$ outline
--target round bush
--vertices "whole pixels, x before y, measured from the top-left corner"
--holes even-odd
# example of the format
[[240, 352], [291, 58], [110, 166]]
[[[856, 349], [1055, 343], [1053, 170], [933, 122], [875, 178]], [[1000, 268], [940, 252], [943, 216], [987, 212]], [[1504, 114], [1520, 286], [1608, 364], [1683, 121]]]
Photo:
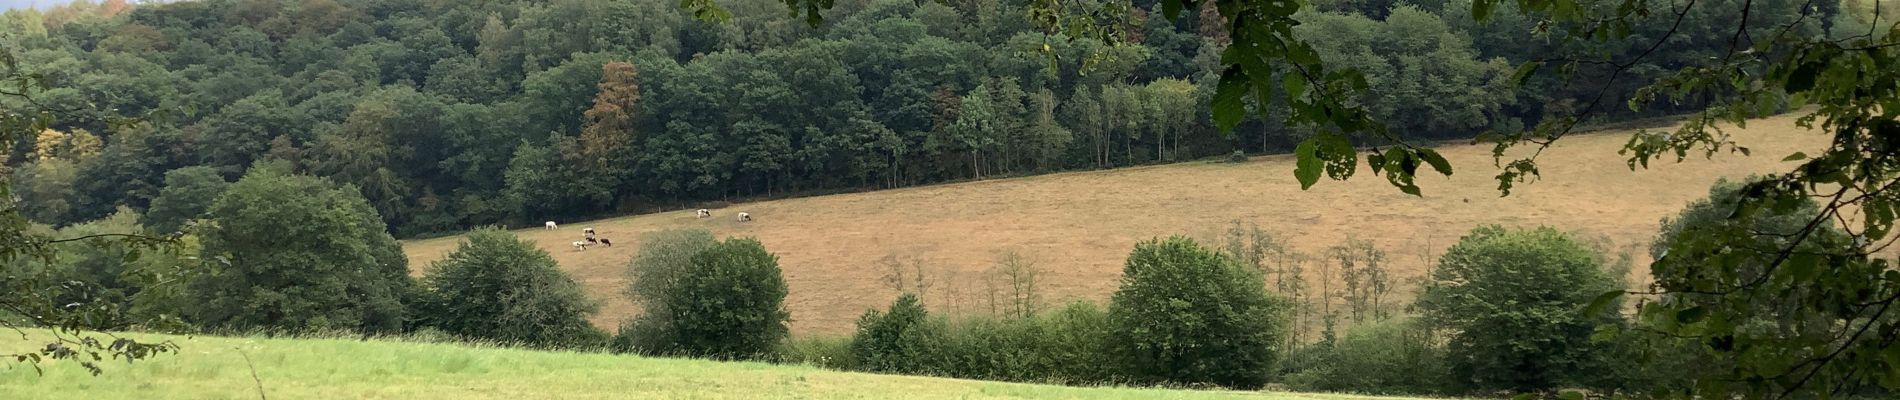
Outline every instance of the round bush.
[[915, 295], [907, 293], [896, 300], [885, 313], [870, 309], [857, 321], [857, 333], [852, 337], [850, 348], [860, 367], [868, 371], [905, 373], [917, 371], [918, 344], [913, 339], [918, 335], [913, 334], [925, 321], [927, 313]]
[[582, 345], [600, 335], [585, 318], [598, 308], [546, 252], [499, 229], [485, 228], [470, 232], [457, 249], [430, 266], [423, 280], [432, 295], [428, 318], [436, 328], [454, 335], [538, 346]]
[[786, 325], [788, 314], [782, 306], [787, 289], [775, 256], [767, 252], [759, 241], [748, 238], [730, 239], [705, 249], [692, 257], [692, 272], [678, 275], [666, 294], [668, 319], [673, 327], [675, 348], [684, 354], [723, 359], [750, 359], [767, 355], [788, 332]]
[[676, 333], [670, 319], [672, 314], [668, 306], [671, 292], [679, 277], [693, 270], [692, 257], [717, 244], [718, 240], [708, 231], [701, 229], [675, 229], [656, 232], [642, 236], [639, 251], [628, 265], [627, 274], [629, 285], [624, 292], [631, 302], [641, 307], [643, 314], [623, 324], [614, 342], [615, 351], [659, 355], [677, 353]]
[[1185, 237], [1174, 237], [1164, 240], [1153, 240], [1137, 244], [1126, 263], [1120, 289], [1114, 294], [1109, 311], [1113, 344], [1126, 366], [1128, 377], [1138, 383], [1211, 384], [1235, 388], [1258, 388], [1266, 382], [1289, 332], [1286, 317], [1289, 306], [1285, 301], [1268, 294], [1258, 273]]
[[1603, 259], [1595, 249], [1555, 229], [1508, 230], [1495, 226], [1477, 227], [1444, 254], [1416, 305], [1430, 322], [1452, 333], [1446, 356], [1461, 391], [1511, 390], [1518, 392], [1544, 391], [1576, 383], [1594, 374], [1601, 346], [1589, 340], [1598, 325], [1615, 322], [1613, 304], [1597, 315], [1586, 315], [1583, 311], [1598, 295], [1621, 287], [1619, 280], [1602, 269]]

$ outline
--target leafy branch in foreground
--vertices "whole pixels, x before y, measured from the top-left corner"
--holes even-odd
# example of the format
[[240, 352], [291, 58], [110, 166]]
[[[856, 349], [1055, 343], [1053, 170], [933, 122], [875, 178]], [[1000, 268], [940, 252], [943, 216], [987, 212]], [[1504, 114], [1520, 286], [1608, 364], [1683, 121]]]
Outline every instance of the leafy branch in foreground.
[[[58, 238], [36, 231], [21, 213], [11, 187], [10, 175], [0, 165], [0, 294], [0, 328], [10, 329], [25, 339], [33, 338], [28, 328], [44, 329], [52, 338], [36, 351], [0, 355], [11, 364], [25, 364], [41, 372], [40, 363], [50, 360], [72, 360], [95, 375], [104, 372], [98, 363], [110, 359], [131, 362], [178, 350], [178, 345], [169, 341], [153, 343], [117, 336], [110, 332], [147, 324], [129, 316], [124, 308], [104, 296], [105, 289], [96, 282], [63, 279], [44, 266], [53, 264], [60, 256], [58, 246], [117, 244], [126, 246], [125, 260], [130, 263], [145, 252], [174, 251], [179, 235], [161, 237], [142, 234], [110, 233]], [[33, 100], [35, 94], [49, 89], [44, 77], [22, 71], [11, 52], [0, 52], [0, 96], [26, 105], [19, 108], [0, 108], [0, 143], [10, 146], [22, 135], [45, 130], [56, 118], [60, 111], [43, 107]]]

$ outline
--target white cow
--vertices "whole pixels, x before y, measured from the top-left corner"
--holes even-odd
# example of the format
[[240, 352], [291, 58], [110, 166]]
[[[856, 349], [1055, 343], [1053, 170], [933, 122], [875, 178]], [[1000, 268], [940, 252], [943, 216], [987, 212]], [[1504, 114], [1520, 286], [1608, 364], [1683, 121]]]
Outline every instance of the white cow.
[[696, 213], [697, 218], [706, 218], [711, 216], [710, 210], [706, 209], [698, 209]]
[[745, 212], [741, 212], [737, 214], [737, 220], [740, 222], [748, 222], [752, 220], [750, 214]]
[[554, 221], [546, 221], [544, 225], [545, 229], [549, 230], [558, 229], [558, 224]]
[[581, 241], [576, 241], [571, 244], [578, 250], [582, 250], [582, 251], [586, 250], [587, 242]]

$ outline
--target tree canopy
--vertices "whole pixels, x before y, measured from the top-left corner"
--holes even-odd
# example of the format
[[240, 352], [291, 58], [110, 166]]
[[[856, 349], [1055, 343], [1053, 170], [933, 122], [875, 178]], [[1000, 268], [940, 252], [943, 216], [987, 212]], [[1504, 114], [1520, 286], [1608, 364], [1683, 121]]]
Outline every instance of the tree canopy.
[[[0, 32], [27, 76], [44, 77], [48, 88], [33, 101], [69, 111], [43, 129], [16, 136], [6, 159], [30, 217], [55, 226], [96, 219], [123, 205], [150, 215], [169, 170], [202, 165], [233, 181], [258, 161], [285, 162], [292, 171], [356, 186], [397, 237], [464, 231], [470, 227], [642, 211], [743, 197], [906, 186], [953, 180], [1188, 160], [1247, 152], [1298, 152], [1328, 161], [1302, 163], [1301, 179], [1357, 168], [1333, 156], [1353, 143], [1381, 146], [1455, 138], [1540, 124], [1598, 95], [1541, 75], [1523, 80], [1532, 90], [1512, 91], [1517, 64], [1543, 59], [1555, 46], [1529, 46], [1523, 34], [1536, 24], [1513, 13], [1475, 25], [1468, 0], [1407, 6], [1286, 3], [1290, 17], [1241, 33], [1222, 4], [1077, 2], [1052, 15], [1043, 3], [858, 0], [831, 4], [816, 14], [828, 21], [815, 27], [785, 19], [780, 1], [746, 0], [694, 3], [727, 11], [705, 14], [669, 2], [588, 0], [459, 2], [342, 0], [204, 1], [129, 7], [109, 15], [96, 8], [70, 8], [54, 19], [30, 10], [9, 11]], [[1311, 79], [1232, 64], [1249, 39], [1288, 36], [1312, 44], [1283, 58], [1323, 63]], [[1127, 14], [1127, 20], [1096, 33], [1052, 28], [1047, 17], [1097, 9]], [[1431, 152], [1403, 146], [1373, 158], [1400, 183], [1418, 166], [1445, 166]], [[1693, 97], [1661, 109], [1597, 108], [1595, 116], [1608, 119], [1680, 113], [1708, 100]], [[1658, 54], [1712, 54], [1727, 42], [1696, 40], [1665, 45]], [[1725, 14], [1685, 16], [1698, 38], [1718, 34]], [[1363, 118], [1362, 130], [1312, 124], [1327, 109], [1340, 118]], [[137, 130], [108, 126], [105, 116], [140, 116], [162, 111]], [[1654, 77], [1687, 58], [1673, 57], [1632, 67]], [[1320, 97], [1328, 88], [1360, 81], [1365, 89]], [[1619, 85], [1609, 95], [1634, 96], [1639, 85]], [[1265, 86], [1236, 85], [1238, 77], [1260, 77]]]
[[405, 257], [368, 204], [353, 188], [338, 186], [322, 178], [287, 174], [266, 169], [250, 173], [234, 184], [205, 213], [210, 225], [204, 232], [203, 252], [219, 258], [204, 275], [192, 283], [193, 309], [187, 310], [193, 320], [209, 327], [236, 330], [267, 328], [295, 330], [329, 330], [398, 332], [406, 328], [408, 303], [414, 300]]

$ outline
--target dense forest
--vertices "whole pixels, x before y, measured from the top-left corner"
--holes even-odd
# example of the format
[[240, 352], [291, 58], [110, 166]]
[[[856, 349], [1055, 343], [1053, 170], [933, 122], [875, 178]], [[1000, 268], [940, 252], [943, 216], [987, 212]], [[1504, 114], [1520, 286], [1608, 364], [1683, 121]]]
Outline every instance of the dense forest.
[[[10, 144], [5, 162], [26, 216], [58, 227], [101, 218], [123, 207], [175, 220], [151, 226], [174, 226], [204, 211], [220, 186], [262, 163], [355, 186], [398, 237], [455, 231], [469, 226], [622, 213], [744, 197], [883, 188], [1061, 170], [1104, 168], [1286, 150], [1309, 133], [1280, 125], [1278, 104], [1255, 103], [1255, 117], [1227, 135], [1212, 127], [1207, 112], [1226, 31], [1210, 7], [1168, 21], [1152, 2], [1136, 1], [1128, 37], [1112, 44], [1043, 33], [1014, 1], [845, 0], [825, 12], [825, 23], [813, 28], [774, 0], [724, 1], [734, 16], [724, 23], [700, 21], [667, 0], [208, 0], [149, 5], [81, 1], [45, 10], [11, 10], [0, 17], [0, 48], [51, 88], [33, 101], [64, 112], [52, 128]], [[1466, 139], [1488, 130], [1520, 128], [1601, 97], [1626, 100], [1643, 84], [1728, 48], [1734, 8], [1703, 7], [1678, 22], [1671, 41], [1594, 50], [1609, 54], [1654, 53], [1629, 68], [1577, 71], [1581, 81], [1621, 72], [1629, 84], [1603, 87], [1541, 77], [1514, 88], [1515, 65], [1546, 56], [1563, 43], [1540, 39], [1535, 21], [1508, 12], [1483, 24], [1472, 22], [1469, 0], [1318, 0], [1299, 28], [1330, 63], [1363, 71], [1371, 89], [1358, 101], [1405, 139]], [[1799, 17], [1799, 0], [1752, 1], [1758, 26], [1775, 27]], [[1600, 110], [1598, 117], [1616, 119], [1697, 110], [1691, 100]], [[1815, 36], [1865, 29], [1845, 14], [1826, 12], [1819, 23], [1791, 24]], [[7, 97], [0, 108], [27, 100]]]

